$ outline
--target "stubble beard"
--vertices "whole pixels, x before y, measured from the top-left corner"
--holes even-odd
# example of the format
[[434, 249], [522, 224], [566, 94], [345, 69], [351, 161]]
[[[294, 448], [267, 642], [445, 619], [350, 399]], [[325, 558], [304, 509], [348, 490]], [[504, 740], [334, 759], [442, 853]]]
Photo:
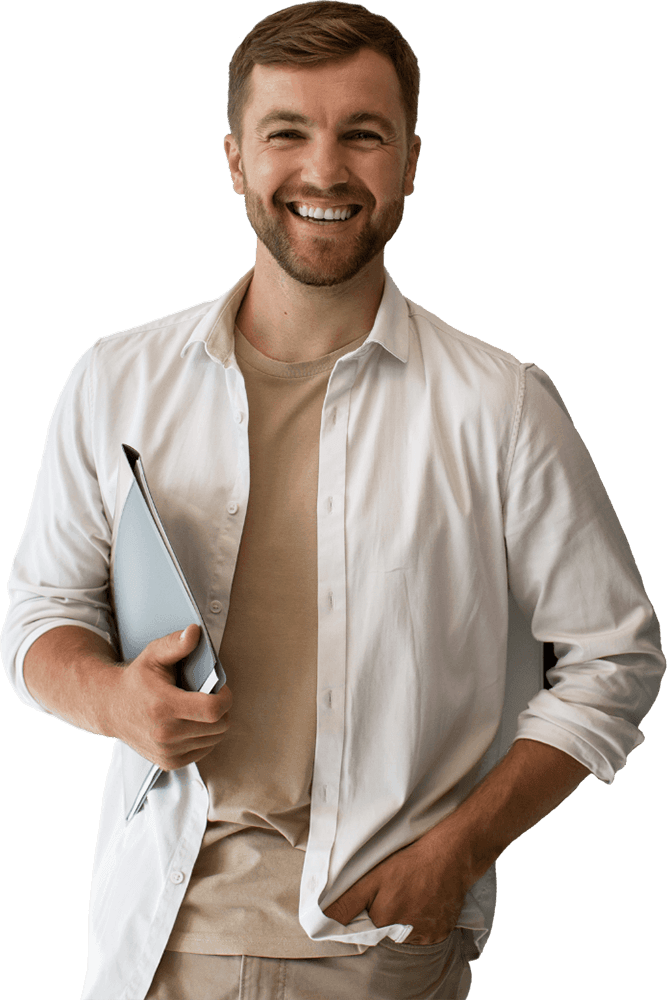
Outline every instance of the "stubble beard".
[[[291, 235], [279, 217], [270, 216], [257, 193], [250, 188], [245, 182], [245, 199], [247, 216], [257, 236], [282, 269], [295, 280], [306, 285], [322, 287], [338, 285], [350, 280], [381, 252], [398, 228], [402, 219], [404, 206], [404, 194], [390, 201], [373, 223], [369, 217], [359, 232], [355, 233], [351, 248], [349, 241], [339, 241], [335, 233], [319, 235], [319, 227], [309, 223], [314, 231], [309, 240], [309, 261], [296, 251]], [[353, 203], [355, 198], [340, 197], [340, 203]], [[274, 204], [279, 211], [284, 205], [274, 199]]]

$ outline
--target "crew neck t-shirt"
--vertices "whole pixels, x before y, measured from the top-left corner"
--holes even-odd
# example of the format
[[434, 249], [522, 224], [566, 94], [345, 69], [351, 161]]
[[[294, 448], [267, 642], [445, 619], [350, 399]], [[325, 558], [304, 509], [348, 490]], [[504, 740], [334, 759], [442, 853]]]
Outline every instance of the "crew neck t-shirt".
[[316, 729], [317, 635], [317, 520], [316, 511], [321, 413], [329, 377], [337, 359], [361, 345], [367, 333], [336, 351], [314, 360], [288, 363], [271, 359], [254, 348], [237, 327], [235, 331], [236, 358], [245, 380], [249, 410], [250, 493], [220, 655], [233, 696], [230, 727], [216, 747], [197, 764], [210, 796], [208, 819], [200, 852], [166, 949], [201, 954], [239, 954], [292, 958], [359, 954], [366, 946], [311, 940], [298, 921], [300, 883], [309, 830], [310, 798]]

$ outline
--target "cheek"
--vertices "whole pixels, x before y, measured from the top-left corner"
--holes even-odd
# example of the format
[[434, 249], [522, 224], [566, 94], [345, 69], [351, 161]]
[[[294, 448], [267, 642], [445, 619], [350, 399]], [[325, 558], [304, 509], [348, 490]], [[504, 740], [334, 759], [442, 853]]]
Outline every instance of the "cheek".
[[395, 200], [397, 196], [403, 194], [405, 174], [401, 164], [397, 163], [379, 162], [373, 165], [367, 161], [359, 164], [355, 175], [363, 182], [365, 186], [374, 196], [378, 204]]

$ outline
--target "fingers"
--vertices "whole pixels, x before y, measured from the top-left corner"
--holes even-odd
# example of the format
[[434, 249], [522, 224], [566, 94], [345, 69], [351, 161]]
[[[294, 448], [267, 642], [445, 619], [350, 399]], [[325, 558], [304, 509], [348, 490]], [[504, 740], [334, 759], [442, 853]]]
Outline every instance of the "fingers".
[[114, 713], [114, 734], [164, 770], [173, 770], [200, 759], [210, 752], [224, 736], [230, 725], [229, 710], [232, 703], [232, 693], [226, 684], [216, 695], [184, 691], [176, 685], [175, 666], [195, 649], [201, 638], [201, 627], [194, 623], [186, 628], [154, 640], [119, 674], [117, 707]]
[[[225, 712], [221, 717], [210, 722], [193, 720], [183, 717], [182, 712], [166, 717], [155, 731], [155, 738], [166, 746], [172, 743], [181, 743], [198, 740], [203, 746], [206, 741], [217, 742], [222, 735], [227, 732], [231, 724], [231, 717], [229, 712]], [[210, 697], [210, 695], [204, 695], [201, 697]]]
[[367, 876], [361, 879], [350, 888], [324, 911], [325, 915], [343, 925], [347, 925], [364, 910], [370, 908], [374, 895]]
[[199, 724], [207, 729], [192, 728], [192, 736], [202, 735], [206, 732], [222, 733], [228, 728], [229, 720], [223, 721], [230, 709], [233, 701], [232, 693], [228, 685], [224, 685], [217, 694], [185, 691], [175, 686], [175, 665], [196, 648], [201, 636], [201, 627], [196, 624], [191, 624], [185, 629], [157, 639], [148, 644], [142, 655], [147, 666], [151, 667], [166, 680], [170, 687], [170, 691], [166, 697], [178, 719]]
[[151, 734], [156, 757], [152, 758], [164, 770], [172, 770], [182, 767], [191, 762], [200, 760], [216, 747], [229, 726], [229, 722], [227, 718], [221, 722], [220, 727], [214, 732], [210, 730], [205, 733], [197, 735], [191, 735], [184, 731], [183, 727], [189, 724], [172, 720], [166, 724], [157, 726]]
[[160, 765], [162, 770], [168, 771], [172, 770], [176, 770], [186, 766], [191, 763], [195, 763], [200, 761], [208, 755], [218, 745], [216, 744], [202, 748], [197, 749], [166, 760]]
[[217, 724], [228, 714], [233, 702], [233, 697], [229, 686], [225, 684], [223, 688], [216, 694], [206, 694], [199, 692], [178, 691], [178, 705], [180, 718], [209, 726]]
[[[156, 639], [149, 643], [134, 662], [142, 668], [149, 668], [162, 677], [172, 688], [176, 687], [176, 665], [196, 649], [200, 639], [201, 629], [198, 624], [191, 624], [184, 629]], [[194, 692], [183, 692], [202, 699], [195, 711], [193, 718], [208, 722], [217, 721], [231, 706], [231, 693], [226, 685], [217, 695]], [[196, 700], [192, 705], [197, 705]]]
[[172, 665], [191, 653], [197, 646], [200, 638], [201, 630], [200, 626], [194, 623], [189, 625], [184, 629], [154, 640], [147, 646], [145, 652], [150, 654], [151, 658], [161, 665]]

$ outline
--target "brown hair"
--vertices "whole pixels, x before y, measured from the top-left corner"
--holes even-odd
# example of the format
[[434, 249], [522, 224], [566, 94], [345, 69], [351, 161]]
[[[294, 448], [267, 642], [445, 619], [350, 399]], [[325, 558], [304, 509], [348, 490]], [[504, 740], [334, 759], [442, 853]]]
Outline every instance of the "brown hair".
[[419, 69], [415, 54], [397, 29], [388, 19], [370, 12], [364, 6], [329, 0], [320, 0], [292, 6], [269, 15], [253, 28], [235, 51], [229, 69], [228, 114], [230, 129], [240, 144], [243, 111], [249, 96], [250, 76], [254, 65], [285, 64], [302, 64], [315, 65], [353, 55], [362, 48], [369, 48], [388, 57], [392, 61], [398, 77], [405, 114], [408, 140], [413, 139], [416, 125], [419, 84]]

